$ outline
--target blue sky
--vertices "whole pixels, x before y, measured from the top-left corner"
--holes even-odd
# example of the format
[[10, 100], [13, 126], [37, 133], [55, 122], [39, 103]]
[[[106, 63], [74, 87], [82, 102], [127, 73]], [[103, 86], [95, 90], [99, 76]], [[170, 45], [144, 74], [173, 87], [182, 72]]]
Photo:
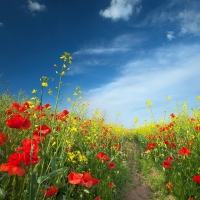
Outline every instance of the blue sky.
[[[42, 76], [57, 77], [53, 64], [61, 65], [60, 57], [66, 50], [74, 57], [70, 72], [64, 76], [63, 82], [71, 85], [62, 87], [62, 108], [70, 109], [70, 105], [65, 99], [72, 97], [76, 86], [81, 86], [83, 100], [88, 100], [90, 104], [88, 112], [92, 113], [96, 109], [105, 112], [107, 122], [116, 122], [116, 113], [120, 111], [119, 121], [126, 127], [132, 128], [134, 118], [139, 118], [141, 122], [149, 118], [150, 114], [146, 109], [146, 101], [151, 100], [155, 108], [153, 111], [156, 118], [163, 116], [165, 109], [170, 113], [177, 104], [182, 104], [186, 99], [190, 108], [198, 105], [197, 97], [200, 93], [200, 86], [199, 82], [200, 72], [200, 0], [153, 0], [149, 1], [139, 0], [60, 0], [16, 0], [1, 1], [0, 12], [0, 74], [3, 73], [2, 80], [8, 80], [7, 84], [0, 88], [1, 93], [8, 87], [12, 93], [17, 94], [20, 89], [24, 90], [31, 97], [32, 89], [40, 90], [39, 78]], [[53, 97], [45, 96], [46, 100], [53, 104]], [[49, 86], [52, 90], [57, 82], [52, 82]], [[166, 100], [167, 96], [171, 96], [170, 105]]]

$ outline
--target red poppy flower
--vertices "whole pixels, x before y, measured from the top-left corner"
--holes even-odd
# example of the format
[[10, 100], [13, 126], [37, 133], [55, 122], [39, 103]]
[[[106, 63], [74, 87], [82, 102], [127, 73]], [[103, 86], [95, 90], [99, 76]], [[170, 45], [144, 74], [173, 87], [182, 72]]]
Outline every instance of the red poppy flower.
[[68, 177], [68, 182], [72, 184], [82, 184], [83, 179], [81, 178], [83, 178], [83, 174], [75, 173], [76, 172], [71, 172]]
[[99, 160], [104, 158], [105, 154], [104, 152], [101, 152], [96, 155]]
[[38, 129], [39, 133], [43, 136], [47, 136], [46, 135], [51, 133], [51, 128], [50, 128], [46, 125], [45, 124], [40, 127], [38, 127]]
[[25, 152], [26, 153], [30, 153], [28, 154], [32, 153], [30, 154], [35, 154], [39, 152], [38, 142], [37, 140], [33, 140], [29, 138], [27, 138], [23, 140], [22, 143], [23, 147], [17, 147], [16, 150], [21, 150]]
[[69, 111], [65, 110], [64, 109], [61, 113], [61, 114], [66, 116], [67, 115], [69, 114]]
[[173, 162], [173, 158], [170, 156], [168, 156], [167, 161], [168, 162]]
[[169, 190], [173, 190], [173, 187], [172, 182], [168, 182], [167, 184], [166, 182], [166, 188]]
[[119, 144], [114, 144], [114, 148], [117, 148], [115, 149], [120, 150], [120, 148], [121, 148]]
[[172, 143], [171, 141], [170, 146], [169, 148], [173, 148], [171, 147], [176, 148], [176, 145], [173, 141]]
[[108, 187], [110, 188], [112, 188], [116, 185], [112, 182], [109, 182]]
[[95, 147], [94, 142], [93, 144], [91, 141], [90, 146], [94, 151]]
[[20, 113], [22, 113], [28, 109], [29, 107], [30, 109], [29, 103], [28, 102], [24, 102], [21, 106], [19, 110]]
[[37, 106], [33, 109], [38, 112], [41, 112], [43, 109], [44, 108], [40, 105]]
[[3, 163], [1, 166], [0, 172], [8, 172], [9, 175], [15, 175], [22, 176], [25, 174], [25, 170], [20, 166], [18, 165], [14, 166], [16, 165], [12, 165], [9, 163]]
[[115, 168], [115, 163], [114, 162], [110, 162], [108, 166], [109, 169], [111, 169]]
[[20, 109], [20, 104], [16, 102], [12, 102], [14, 103], [10, 104], [10, 107], [15, 109], [18, 110]]
[[179, 149], [179, 154], [185, 156], [189, 156], [190, 152], [191, 154], [190, 150], [185, 147], [181, 147], [183, 148], [180, 150]]
[[0, 145], [1, 145], [7, 141], [7, 137], [4, 133], [0, 133]]
[[147, 146], [148, 151], [149, 150], [156, 147], [156, 143], [149, 143]]
[[175, 118], [176, 117], [174, 113], [170, 114], [171, 118]]
[[11, 154], [8, 159], [8, 162], [12, 165], [20, 165], [20, 164], [22, 161], [22, 157], [20, 153], [16, 152], [16, 153]]
[[171, 164], [167, 161], [163, 161], [162, 166], [166, 168], [170, 168], [171, 166]]
[[43, 191], [43, 195], [44, 193], [45, 197], [51, 197], [56, 194], [58, 193], [58, 188], [54, 187], [56, 186], [51, 186], [50, 185], [49, 190], [45, 189]]
[[13, 175], [23, 176], [25, 174], [25, 170], [20, 166], [20, 164], [22, 161], [22, 155], [19, 153], [14, 153], [10, 155], [8, 159], [8, 163], [3, 163], [1, 166], [1, 167], [0, 171], [3, 172], [8, 172], [8, 174]]
[[104, 160], [102, 161], [107, 162], [111, 159], [103, 152], [101, 152], [96, 155], [99, 160]]
[[169, 145], [169, 141], [167, 139], [166, 141], [165, 139], [164, 144]]
[[48, 103], [44, 105], [43, 108], [47, 108], [47, 109], [51, 108], [51, 105]]
[[88, 130], [83, 130], [84, 135], [85, 134], [88, 134], [89, 133]]
[[39, 142], [43, 141], [44, 140], [44, 136], [40, 135], [38, 130], [34, 130], [33, 133], [33, 139]]
[[21, 156], [22, 154], [22, 158], [25, 166], [28, 166], [33, 165], [39, 162], [39, 156], [35, 154], [36, 155], [32, 154], [34, 155], [30, 155], [30, 153], [22, 153]]
[[196, 131], [200, 131], [200, 126], [197, 126], [195, 127]]
[[56, 113], [56, 118], [57, 120], [66, 121], [67, 117], [67, 115], [70, 113], [66, 110], [63, 110], [61, 113], [57, 114]]
[[84, 172], [83, 177], [83, 183], [82, 184], [89, 188], [93, 185], [95, 185], [99, 183], [101, 181], [97, 179], [92, 177], [90, 173], [86, 172]]
[[93, 178], [90, 174], [91, 173], [85, 172], [83, 173], [85, 174], [74, 173], [76, 172], [71, 172], [68, 177], [68, 182], [72, 184], [79, 184], [84, 185], [89, 188], [93, 185], [95, 185], [99, 183], [100, 181], [97, 179]]
[[44, 136], [45, 136], [51, 133], [51, 127], [50, 129], [47, 125], [43, 125], [38, 127], [37, 128], [37, 129], [33, 131], [33, 138], [39, 142], [42, 142], [40, 141], [44, 140]]
[[18, 129], [25, 130], [29, 129], [31, 127], [31, 123], [29, 119], [23, 116], [18, 115], [14, 116], [6, 120], [7, 127], [8, 125], [10, 128], [14, 128]]
[[94, 200], [103, 200], [98, 196], [96, 197], [95, 198]]
[[195, 121], [195, 118], [190, 118], [190, 121], [193, 122]]
[[197, 175], [192, 178], [192, 179], [198, 183], [200, 183], [200, 175]]

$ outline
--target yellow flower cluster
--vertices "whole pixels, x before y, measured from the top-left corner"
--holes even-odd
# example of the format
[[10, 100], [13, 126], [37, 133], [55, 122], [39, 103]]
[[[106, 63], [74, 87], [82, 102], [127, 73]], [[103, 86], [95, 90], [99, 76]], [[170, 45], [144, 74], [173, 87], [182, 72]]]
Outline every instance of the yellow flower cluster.
[[87, 163], [88, 161], [87, 157], [84, 155], [82, 155], [80, 151], [76, 151], [72, 152], [68, 152], [67, 155], [68, 156], [67, 161], [70, 162], [74, 163], [81, 162]]

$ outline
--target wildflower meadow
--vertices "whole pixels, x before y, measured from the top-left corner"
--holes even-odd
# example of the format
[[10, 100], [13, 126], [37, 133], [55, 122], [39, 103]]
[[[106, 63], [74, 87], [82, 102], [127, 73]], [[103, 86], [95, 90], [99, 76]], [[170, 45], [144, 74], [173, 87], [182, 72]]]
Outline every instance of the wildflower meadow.
[[[84, 115], [87, 106], [87, 102], [79, 103], [77, 99], [72, 102], [73, 106], [70, 112], [66, 109], [60, 111], [58, 105], [60, 98], [60, 91], [62, 84], [63, 75], [71, 68], [67, 67], [72, 63], [72, 58], [69, 53], [65, 53], [60, 58], [63, 62], [62, 67], [55, 66], [56, 70], [61, 69], [55, 73], [59, 76], [59, 82], [56, 88], [57, 95], [54, 108], [48, 103], [43, 104], [43, 98], [44, 94], [52, 94], [53, 90], [48, 89], [48, 84], [49, 78], [44, 76], [40, 79], [41, 85], [41, 90], [40, 92], [35, 89], [32, 90], [33, 96], [31, 99], [21, 99], [17, 101], [13, 96], [6, 93], [2, 94], [0, 98], [0, 163], [0, 199], [19, 200], [39, 200], [48, 198], [51, 199], [75, 200], [82, 199], [86, 200], [116, 199], [123, 184], [126, 180], [127, 168], [124, 146], [127, 141], [131, 139], [129, 130], [110, 124], [106, 124], [98, 110], [95, 111], [94, 116], [88, 118]], [[77, 86], [75, 94], [77, 98], [81, 93], [81, 88]]]
[[[77, 86], [74, 94], [75, 98], [72, 102], [70, 98], [66, 100], [71, 101], [72, 107], [70, 111], [68, 109], [60, 110], [59, 106], [61, 95], [61, 88], [63, 85], [63, 77], [70, 69], [72, 62], [72, 56], [66, 52], [59, 58], [64, 62], [61, 67], [54, 65], [56, 71], [55, 75], [59, 77], [58, 85], [53, 89], [49, 88], [49, 78], [45, 76], [40, 78], [41, 92], [33, 88], [31, 98], [26, 97], [18, 98], [6, 92], [0, 95], [0, 199], [4, 200], [40, 200], [44, 199], [65, 200], [118, 200], [128, 179], [128, 170], [126, 149], [127, 143], [134, 139], [137, 140], [142, 151], [141, 158], [145, 160], [147, 164], [151, 159], [159, 170], [164, 171], [166, 192], [172, 194], [179, 200], [200, 200], [200, 195], [200, 117], [199, 107], [188, 111], [186, 103], [178, 110], [177, 114], [171, 113], [169, 121], [149, 124], [130, 130], [124, 128], [115, 124], [111, 124], [105, 123], [104, 117], [97, 109], [91, 117], [86, 116], [88, 103], [87, 101], [81, 101], [81, 89]], [[43, 100], [44, 95], [51, 95], [56, 92], [55, 103], [53, 106]], [[151, 102], [147, 101], [147, 106], [151, 111]]]
[[[166, 190], [168, 194], [172, 194], [174, 196], [179, 200], [195, 200], [200, 199], [200, 147], [199, 149], [200, 141], [200, 111], [199, 107], [188, 109], [187, 103], [183, 103], [182, 105], [177, 105], [175, 108], [176, 114], [172, 113], [169, 116], [169, 120], [165, 122], [161, 120], [160, 123], [155, 123], [147, 124], [141, 127], [136, 130], [136, 137], [139, 143], [142, 150], [142, 158], [147, 160], [147, 165], [150, 160], [153, 161], [157, 169], [164, 172], [165, 184]], [[147, 102], [148, 109], [152, 112], [152, 102]], [[200, 99], [200, 95], [197, 98], [198, 102]]]

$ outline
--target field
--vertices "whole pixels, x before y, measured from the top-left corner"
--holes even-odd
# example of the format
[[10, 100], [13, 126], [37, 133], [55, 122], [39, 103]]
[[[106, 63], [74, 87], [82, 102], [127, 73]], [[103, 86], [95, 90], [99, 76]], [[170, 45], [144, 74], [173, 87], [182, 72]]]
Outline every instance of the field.
[[[140, 159], [144, 160], [144, 165], [153, 164], [155, 168], [163, 173], [164, 185], [166, 197], [169, 193], [180, 200], [195, 200], [200, 199], [200, 163], [199, 159], [200, 151], [200, 129], [199, 108], [188, 110], [185, 103], [177, 114], [172, 113], [170, 121], [166, 122], [145, 125], [133, 130], [129, 130], [113, 124], [106, 124], [103, 116], [97, 109], [91, 118], [87, 118], [87, 102], [80, 101], [81, 87], [76, 87], [75, 97], [71, 111], [65, 110], [59, 110], [58, 104], [60, 97], [60, 91], [63, 75], [70, 69], [66, 66], [72, 63], [72, 58], [69, 53], [65, 53], [60, 57], [63, 61], [63, 65], [57, 73], [60, 78], [57, 89], [57, 94], [54, 107], [47, 103], [43, 104], [43, 96], [45, 92], [51, 95], [53, 90], [47, 89], [49, 79], [44, 76], [40, 79], [41, 83], [41, 90], [39, 97], [37, 91], [33, 89], [33, 97], [27, 98], [23, 96], [19, 97], [14, 96], [6, 92], [0, 95], [0, 199], [19, 200], [40, 200], [45, 198], [60, 200], [79, 200], [83, 199], [92, 200], [121, 200], [123, 195], [122, 192], [129, 179], [130, 172], [129, 171], [131, 163], [128, 162], [127, 147], [132, 140], [137, 141], [142, 151]], [[147, 101], [147, 106], [151, 111], [151, 102]]]
[[[177, 108], [178, 112], [175, 116], [174, 112], [170, 114], [170, 119], [167, 123], [151, 124], [146, 125], [137, 129], [136, 132], [137, 136], [136, 136], [142, 150], [142, 156], [147, 163], [153, 162], [155, 167], [160, 171], [162, 171], [164, 178], [165, 182], [165, 186], [168, 191], [168, 194], [172, 194], [179, 200], [187, 200], [200, 199], [200, 164], [199, 160], [200, 150], [199, 146], [200, 144], [200, 112], [199, 108], [191, 109], [187, 109], [187, 105], [185, 102], [181, 107]], [[152, 105], [149, 105], [150, 110]], [[199, 101], [200, 97], [197, 97]]]

